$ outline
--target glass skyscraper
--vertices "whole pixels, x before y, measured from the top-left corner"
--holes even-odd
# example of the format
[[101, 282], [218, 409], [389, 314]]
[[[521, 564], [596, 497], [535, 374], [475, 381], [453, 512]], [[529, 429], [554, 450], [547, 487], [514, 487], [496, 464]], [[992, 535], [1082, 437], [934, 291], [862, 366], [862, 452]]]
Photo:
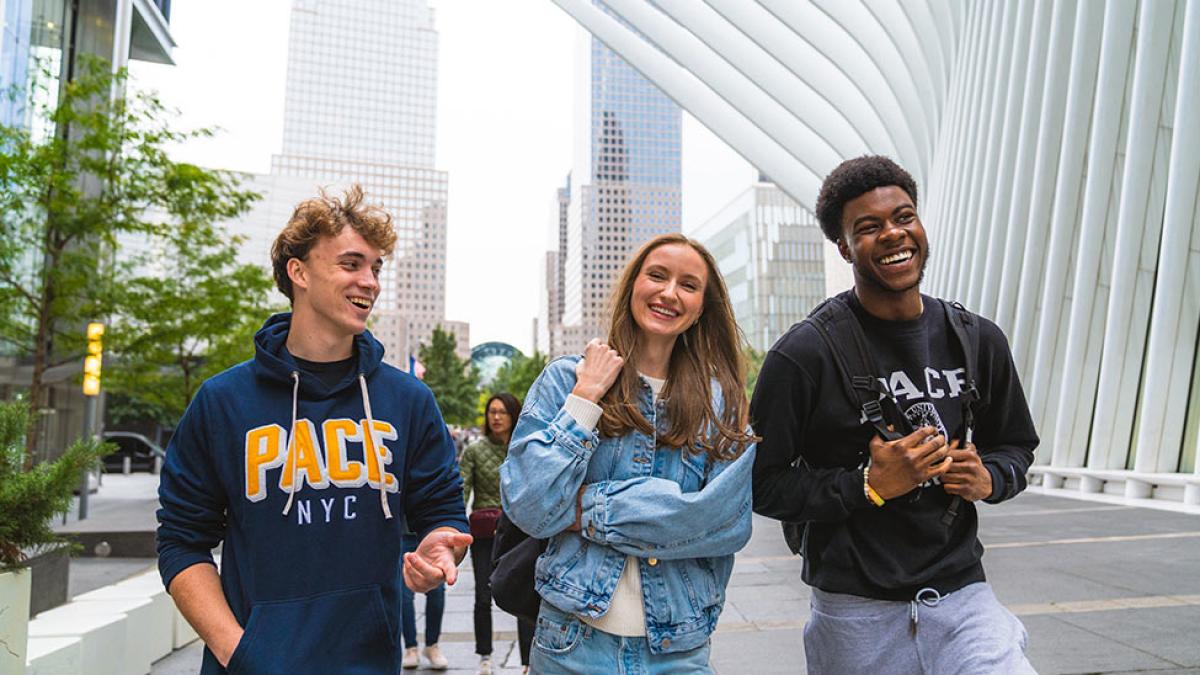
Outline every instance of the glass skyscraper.
[[571, 177], [565, 231], [560, 237], [562, 330], [559, 344], [551, 345], [551, 353], [579, 352], [590, 338], [607, 334], [609, 293], [626, 260], [645, 241], [658, 234], [681, 230], [681, 109], [602, 42], [587, 34], [581, 34], [576, 71], [577, 106], [575, 166]]
[[[426, 0], [292, 0], [282, 153], [272, 159], [272, 175], [307, 178], [314, 184], [338, 189], [352, 183], [361, 184], [369, 200], [381, 204], [393, 217], [399, 241], [381, 276], [382, 291], [376, 303], [374, 333], [385, 345], [387, 360], [403, 368], [420, 343], [428, 341], [435, 326], [445, 325], [447, 173], [434, 170], [438, 35], [434, 27], [434, 14]], [[453, 327], [462, 343], [467, 340], [466, 324], [456, 323]], [[276, 232], [284, 222], [271, 223]]]
[[766, 351], [793, 324], [803, 319], [827, 295], [826, 266], [827, 243], [814, 215], [793, 200], [772, 183], [760, 180], [738, 196], [691, 234], [708, 248], [716, 260], [727, 286], [736, 319], [749, 345], [760, 351]]

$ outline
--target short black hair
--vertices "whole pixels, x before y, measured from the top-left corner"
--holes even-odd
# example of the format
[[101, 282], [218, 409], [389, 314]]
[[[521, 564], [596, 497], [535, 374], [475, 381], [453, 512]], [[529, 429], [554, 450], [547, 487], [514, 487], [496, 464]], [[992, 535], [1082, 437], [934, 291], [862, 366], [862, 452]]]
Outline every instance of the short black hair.
[[830, 241], [837, 243], [843, 234], [842, 223], [843, 208], [846, 203], [869, 191], [886, 186], [897, 186], [904, 190], [913, 201], [913, 208], [917, 206], [917, 187], [915, 181], [909, 173], [888, 157], [876, 155], [868, 155], [844, 161], [833, 170], [823, 181], [816, 203], [816, 216], [825, 235]]

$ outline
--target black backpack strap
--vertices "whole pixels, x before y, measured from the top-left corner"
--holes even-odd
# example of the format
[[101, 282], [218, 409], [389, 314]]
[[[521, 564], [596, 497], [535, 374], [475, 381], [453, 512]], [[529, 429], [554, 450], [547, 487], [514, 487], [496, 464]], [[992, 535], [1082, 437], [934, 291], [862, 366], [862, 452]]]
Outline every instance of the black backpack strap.
[[975, 425], [975, 406], [980, 399], [977, 383], [977, 362], [980, 336], [979, 319], [963, 307], [959, 302], [940, 300], [942, 304], [953, 333], [956, 337], [964, 357], [964, 379], [966, 384], [960, 398], [963, 410], [963, 427], [960, 441], [972, 442]]
[[[978, 373], [977, 364], [980, 331], [978, 318], [956, 301], [939, 300], [942, 304], [952, 331], [956, 337], [964, 357], [964, 378], [966, 385], [961, 395], [962, 414], [963, 426], [958, 439], [964, 444], [973, 442], [973, 435], [975, 427], [975, 405], [980, 399], [976, 378]], [[955, 495], [942, 519], [942, 523], [948, 527], [957, 515], [962, 499]]]
[[[841, 376], [844, 392], [851, 405], [861, 410], [863, 419], [872, 425], [884, 440], [895, 440], [902, 437], [902, 433], [889, 429], [880, 400], [891, 401], [889, 393], [877, 376], [879, 371], [872, 358], [862, 328], [849, 305], [841, 297], [836, 296], [828, 299], [811, 312], [807, 319], [816, 329], [831, 353], [837, 369]], [[897, 422], [904, 419], [897, 409], [895, 418]]]

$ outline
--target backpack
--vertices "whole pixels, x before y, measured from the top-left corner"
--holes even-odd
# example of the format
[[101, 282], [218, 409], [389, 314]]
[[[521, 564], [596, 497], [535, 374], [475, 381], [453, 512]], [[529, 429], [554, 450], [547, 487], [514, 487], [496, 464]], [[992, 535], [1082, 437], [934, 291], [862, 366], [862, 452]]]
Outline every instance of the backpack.
[[[857, 318], [847, 302], [839, 295], [827, 299], [815, 308], [803, 322], [813, 325], [831, 354], [840, 377], [843, 392], [852, 409], [858, 411], [864, 424], [871, 426], [884, 441], [894, 441], [912, 432], [906, 417], [901, 412], [895, 400], [878, 378], [879, 370], [869, 352], [867, 339]], [[957, 437], [971, 443], [975, 424], [974, 405], [980, 399], [976, 383], [979, 325], [977, 317], [956, 302], [939, 299], [964, 356], [964, 386], [961, 397], [963, 427]], [[783, 521], [782, 526], [786, 543], [795, 554], [803, 554], [807, 529], [805, 522]], [[943, 517], [941, 522], [948, 527], [957, 515], [962, 498], [955, 496]], [[805, 464], [802, 457], [797, 460], [796, 465]]]
[[534, 624], [540, 609], [541, 598], [535, 589], [535, 568], [537, 559], [545, 551], [549, 539], [538, 539], [531, 537], [515, 525], [505, 513], [501, 512], [496, 527], [492, 559], [492, 571], [490, 579], [492, 597], [501, 610]]

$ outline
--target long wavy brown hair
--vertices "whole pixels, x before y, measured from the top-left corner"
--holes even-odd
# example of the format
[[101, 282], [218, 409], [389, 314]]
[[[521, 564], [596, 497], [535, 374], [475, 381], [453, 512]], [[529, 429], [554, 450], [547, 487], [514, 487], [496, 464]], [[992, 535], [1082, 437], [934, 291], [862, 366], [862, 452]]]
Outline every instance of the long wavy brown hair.
[[[611, 322], [607, 344], [624, 358], [624, 365], [616, 380], [600, 401], [603, 412], [599, 425], [600, 435], [607, 437], [621, 436], [634, 429], [651, 436], [655, 436], [655, 428], [641, 413], [637, 404], [642, 385], [632, 355], [636, 354], [643, 333], [633, 317], [631, 304], [634, 286], [646, 258], [654, 250], [665, 245], [680, 244], [688, 246], [697, 252], [708, 268], [702, 312], [698, 320], [677, 338], [669, 362], [667, 383], [662, 393], [669, 422], [669, 430], [656, 438], [660, 447], [683, 448], [696, 454], [705, 453], [714, 460], [733, 459], [740, 455], [748, 444], [757, 440], [748, 430], [748, 403], [745, 392], [745, 369], [740, 328], [736, 324], [724, 281], [711, 254], [700, 243], [680, 234], [664, 234], [656, 237], [644, 244], [625, 267], [611, 297]], [[712, 406], [712, 381], [715, 377], [724, 395], [724, 409], [718, 414]]]

